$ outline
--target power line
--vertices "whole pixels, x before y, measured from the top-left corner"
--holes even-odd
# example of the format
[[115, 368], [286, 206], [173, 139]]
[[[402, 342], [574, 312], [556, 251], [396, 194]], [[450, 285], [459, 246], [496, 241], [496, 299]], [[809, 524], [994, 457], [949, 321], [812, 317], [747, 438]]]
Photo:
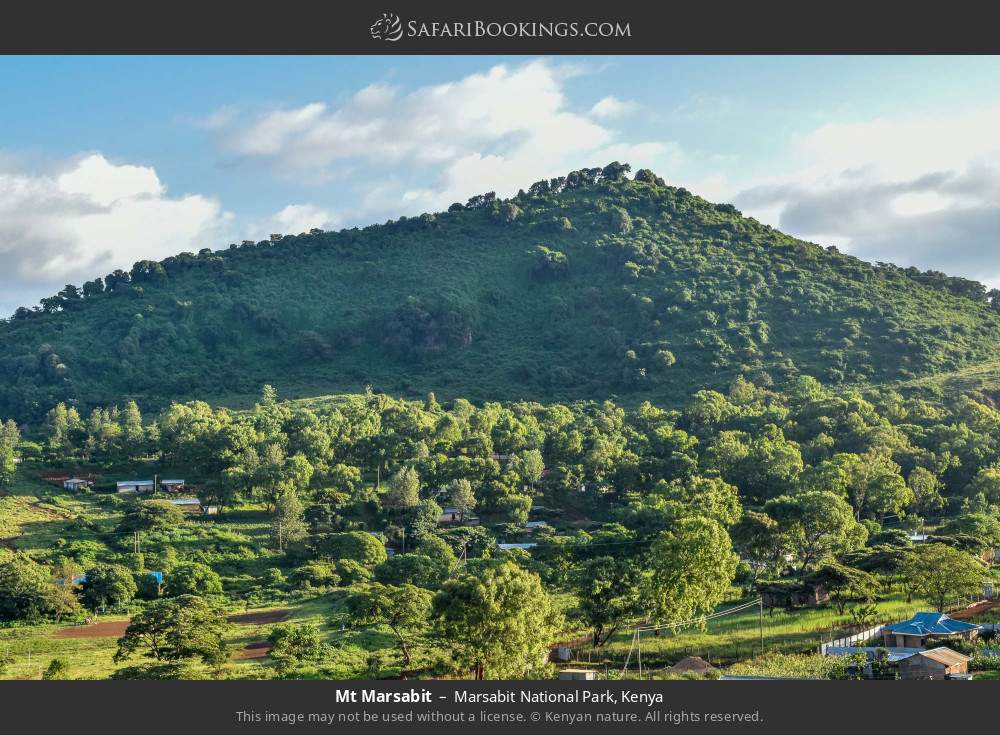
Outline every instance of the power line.
[[672, 629], [691, 625], [698, 624], [746, 610], [755, 606], [762, 605], [762, 597], [745, 603], [729, 609], [686, 620], [674, 621], [657, 625], [636, 626], [635, 630], [642, 631]]

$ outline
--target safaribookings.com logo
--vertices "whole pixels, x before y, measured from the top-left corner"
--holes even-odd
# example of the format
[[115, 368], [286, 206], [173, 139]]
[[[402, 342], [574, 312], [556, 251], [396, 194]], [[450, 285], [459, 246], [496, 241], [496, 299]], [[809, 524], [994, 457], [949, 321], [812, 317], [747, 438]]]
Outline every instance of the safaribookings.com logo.
[[392, 42], [397, 41], [403, 36], [403, 29], [401, 21], [398, 15], [391, 13], [384, 13], [380, 19], [370, 26], [370, 34], [373, 39]]
[[404, 37], [411, 38], [625, 38], [631, 37], [630, 23], [626, 21], [549, 21], [499, 22], [476, 20], [468, 21], [430, 22], [411, 20], [404, 24], [396, 13], [383, 13], [381, 17], [369, 27], [371, 36], [374, 40], [394, 42]]

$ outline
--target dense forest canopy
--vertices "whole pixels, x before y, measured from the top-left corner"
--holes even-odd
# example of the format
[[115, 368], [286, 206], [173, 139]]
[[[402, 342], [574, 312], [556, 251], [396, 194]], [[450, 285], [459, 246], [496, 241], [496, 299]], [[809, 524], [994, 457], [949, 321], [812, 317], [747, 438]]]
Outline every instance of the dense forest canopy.
[[163, 408], [173, 399], [199, 398], [239, 404], [268, 382], [292, 397], [358, 391], [367, 386], [411, 397], [435, 389], [442, 398], [543, 401], [615, 398], [633, 406], [646, 398], [660, 405], [677, 405], [701, 387], [723, 388], [739, 375], [764, 376], [778, 384], [805, 373], [832, 385], [886, 384], [954, 370], [999, 358], [1000, 318], [993, 307], [997, 295], [976, 282], [858, 259], [792, 238], [742, 215], [730, 205], [714, 205], [643, 170], [628, 178], [629, 166], [616, 163], [537, 183], [505, 201], [488, 192], [438, 213], [337, 232], [320, 231], [181, 254], [67, 288], [0, 324], [0, 415], [35, 422], [60, 400], [83, 411], [133, 398], [149, 408]]

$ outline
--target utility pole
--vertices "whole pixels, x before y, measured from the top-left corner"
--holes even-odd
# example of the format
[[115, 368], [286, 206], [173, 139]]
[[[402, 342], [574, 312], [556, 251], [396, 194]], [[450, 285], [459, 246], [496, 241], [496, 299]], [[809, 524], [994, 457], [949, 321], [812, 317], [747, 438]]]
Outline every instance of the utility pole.
[[641, 634], [638, 628], [636, 630], [637, 651], [638, 659], [638, 679], [641, 681], [643, 678], [642, 666], [641, 651]]
[[764, 645], [763, 622], [763, 606], [762, 595], [759, 599], [759, 626], [760, 648], [760, 652], [762, 656], [764, 653]]

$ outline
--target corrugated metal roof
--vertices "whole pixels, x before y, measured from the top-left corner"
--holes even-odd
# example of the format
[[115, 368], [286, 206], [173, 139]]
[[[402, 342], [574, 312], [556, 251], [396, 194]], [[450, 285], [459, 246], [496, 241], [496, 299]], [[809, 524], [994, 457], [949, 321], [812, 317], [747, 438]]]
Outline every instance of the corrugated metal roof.
[[979, 629], [980, 626], [962, 621], [954, 620], [946, 615], [938, 612], [921, 612], [915, 614], [911, 619], [886, 626], [885, 630], [895, 634], [916, 635], [946, 635], [963, 633], [973, 630]]
[[970, 658], [951, 649], [946, 647], [938, 647], [938, 648], [922, 651], [909, 657], [919, 656], [927, 658], [947, 666], [951, 666], [962, 663], [968, 662]]

